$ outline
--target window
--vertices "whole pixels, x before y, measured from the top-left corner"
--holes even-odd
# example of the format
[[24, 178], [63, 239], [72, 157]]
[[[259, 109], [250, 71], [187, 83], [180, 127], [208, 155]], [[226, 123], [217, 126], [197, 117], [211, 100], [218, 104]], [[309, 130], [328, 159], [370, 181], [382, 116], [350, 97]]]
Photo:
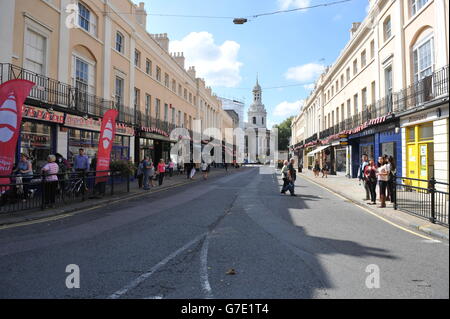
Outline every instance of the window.
[[161, 82], [161, 71], [160, 67], [156, 66], [156, 79]]
[[363, 50], [361, 54], [361, 68], [364, 68], [366, 65], [366, 50]]
[[166, 102], [164, 105], [164, 121], [167, 122], [168, 120], [168, 105]]
[[364, 111], [367, 107], [367, 88], [363, 88], [365, 89], [362, 89], [361, 93], [362, 103], [362, 108]]
[[388, 96], [392, 93], [392, 66], [390, 66], [386, 68], [384, 74], [385, 72], [385, 95]]
[[355, 76], [358, 72], [358, 66], [356, 58], [353, 62], [353, 76]]
[[88, 63], [79, 58], [75, 58], [75, 84], [76, 88], [84, 92], [88, 92], [89, 71], [88, 73], [89, 68]]
[[121, 53], [123, 54], [124, 52], [124, 36], [119, 32], [117, 32], [116, 35], [116, 50]]
[[339, 124], [339, 107], [337, 107], [336, 112], [336, 124]]
[[387, 41], [391, 36], [391, 19], [389, 15], [385, 20], [383, 24], [383, 27], [384, 41]]
[[161, 103], [159, 99], [154, 100], [156, 101], [155, 105], [156, 119], [159, 120], [160, 120], [160, 105]]
[[339, 88], [339, 82], [337, 79], [335, 83], [336, 89], [336, 94], [338, 92]]
[[46, 50], [46, 41], [47, 41], [45, 37], [33, 31], [34, 30], [27, 29], [25, 37], [25, 51], [24, 68], [29, 70], [38, 74], [45, 74]]
[[140, 106], [140, 90], [138, 88], [134, 88], [134, 106], [135, 110], [139, 110]]
[[166, 72], [165, 75], [164, 83], [167, 88], [169, 88], [169, 80], [170, 82], [169, 76]]
[[433, 123], [425, 123], [427, 124], [420, 125], [419, 128], [419, 140], [426, 140], [433, 139], [434, 136], [433, 131]]
[[347, 101], [347, 118], [350, 118], [351, 116], [351, 101], [349, 98]]
[[256, 117], [253, 117], [253, 124], [256, 124]]
[[184, 99], [188, 100], [187, 99], [187, 89], [184, 89]]
[[181, 84], [178, 84], [178, 95], [181, 96], [182, 92], [182, 88]]
[[347, 82], [350, 81], [350, 68], [349, 66], [346, 70], [346, 80]]
[[78, 18], [78, 25], [83, 29], [95, 36], [97, 32], [96, 25], [97, 24], [96, 19], [97, 19], [95, 15], [91, 13], [91, 12], [85, 5], [80, 2], [78, 2], [78, 7], [79, 11]]
[[175, 124], [175, 116], [176, 112], [175, 108], [172, 108], [172, 112], [171, 121], [172, 124]]
[[172, 91], [175, 92], [176, 92], [176, 82], [173, 78], [172, 80]]
[[373, 59], [375, 54], [375, 46], [374, 41], [373, 39], [370, 43], [370, 58]]
[[433, 70], [433, 38], [428, 37], [425, 41], [423, 41], [417, 45], [413, 49], [413, 55], [414, 77], [414, 81], [419, 81], [428, 76], [432, 74]]
[[140, 68], [141, 55], [140, 51], [136, 50], [135, 51], [135, 62], [134, 60], [135, 66], [138, 66], [136, 67]]
[[189, 92], [189, 102], [192, 103], [192, 93]]
[[262, 125], [264, 125], [264, 117], [262, 117]]
[[146, 94], [145, 111], [146, 116], [151, 116], [151, 95], [147, 94]]
[[146, 72], [148, 75], [152, 75], [152, 61], [148, 59], [146, 59]]
[[334, 96], [334, 86], [332, 86], [331, 91], [331, 96]]
[[345, 86], [344, 85], [344, 74], [342, 74], [341, 77], [341, 87]]
[[120, 78], [121, 77], [116, 76], [115, 83], [115, 101], [117, 106], [123, 105], [124, 86], [124, 79]]
[[355, 94], [353, 99], [354, 101], [354, 115], [358, 113], [358, 94]]
[[178, 111], [178, 127], [182, 126], [181, 125], [181, 111]]
[[374, 80], [371, 84], [371, 103], [374, 104], [375, 104], [376, 97], [375, 93], [376, 95], [375, 90], [375, 82]]
[[411, 16], [415, 15], [428, 1], [429, 0], [411, 0]]
[[342, 103], [341, 108], [341, 121], [343, 121], [345, 116], [345, 112], [344, 103]]

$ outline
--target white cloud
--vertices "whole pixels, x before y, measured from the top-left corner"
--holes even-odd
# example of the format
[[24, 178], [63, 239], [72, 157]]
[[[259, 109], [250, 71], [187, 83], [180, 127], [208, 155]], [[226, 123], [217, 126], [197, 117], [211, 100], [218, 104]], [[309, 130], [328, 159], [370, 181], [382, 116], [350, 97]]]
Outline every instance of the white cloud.
[[307, 90], [313, 90], [315, 86], [315, 83], [312, 83], [304, 85], [304, 88]]
[[304, 65], [289, 68], [285, 75], [286, 79], [294, 80], [303, 83], [310, 83], [315, 81], [325, 69], [325, 65], [313, 63], [309, 63]]
[[275, 108], [273, 112], [274, 117], [275, 116], [282, 117], [286, 117], [298, 115], [299, 112], [302, 106], [303, 106], [304, 100], [298, 100], [294, 102], [289, 102], [285, 101], [278, 104]]
[[282, 10], [286, 10], [292, 8], [301, 8], [310, 6], [310, 0], [278, 0], [279, 8]]
[[180, 40], [170, 41], [169, 48], [171, 52], [184, 52], [185, 60], [185, 66], [195, 66], [197, 73], [197, 77], [204, 78], [208, 86], [213, 86], [235, 87], [241, 82], [240, 69], [243, 64], [237, 60], [240, 46], [236, 41], [225, 41], [220, 45], [216, 44], [213, 35], [205, 31], [202, 32], [192, 32]]

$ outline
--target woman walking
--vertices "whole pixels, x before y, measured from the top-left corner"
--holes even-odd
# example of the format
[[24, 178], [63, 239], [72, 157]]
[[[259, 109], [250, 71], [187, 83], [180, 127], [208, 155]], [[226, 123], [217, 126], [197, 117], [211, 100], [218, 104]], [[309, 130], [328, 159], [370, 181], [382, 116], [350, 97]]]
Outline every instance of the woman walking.
[[44, 199], [45, 205], [54, 208], [55, 204], [55, 199], [58, 183], [58, 176], [57, 176], [59, 169], [58, 165], [55, 163], [56, 159], [55, 155], [49, 155], [47, 158], [48, 163], [42, 168], [42, 172], [45, 176], [44, 193]]
[[313, 170], [315, 177], [319, 177], [320, 169], [321, 171], [319, 161], [317, 158], [315, 161], [315, 164]]
[[20, 161], [18, 163], [16, 173], [17, 175], [22, 177], [23, 189], [25, 196], [29, 195], [28, 194], [29, 188], [29, 184], [33, 177], [33, 175], [32, 162], [31, 162], [26, 154], [22, 153]]
[[208, 177], [208, 170], [209, 166], [206, 162], [202, 162], [201, 167], [201, 168], [203, 175], [204, 180], [206, 180]]
[[329, 172], [329, 166], [327, 162], [325, 162], [323, 167], [322, 170], [322, 179], [324, 176], [326, 179]]
[[387, 199], [385, 200], [390, 200], [393, 204], [395, 201], [395, 179], [396, 169], [395, 160], [393, 156], [389, 156], [388, 159], [388, 165], [389, 171], [388, 180], [387, 195]]
[[380, 200], [381, 204], [377, 207], [380, 208], [385, 208], [386, 206], [385, 201], [386, 203], [386, 190], [388, 182], [389, 176], [389, 168], [387, 163], [386, 162], [384, 157], [380, 156], [378, 159], [378, 163], [377, 174], [379, 186], [380, 196]]
[[158, 163], [157, 170], [158, 175], [159, 179], [159, 185], [160, 187], [163, 183], [165, 171], [165, 163], [163, 159], [160, 159], [160, 162]]
[[173, 175], [174, 165], [174, 163], [170, 157], [168, 165], [169, 177], [170, 179]]
[[367, 204], [371, 205], [375, 205], [376, 203], [376, 194], [377, 176], [376, 171], [377, 173], [377, 167], [373, 159], [371, 159], [370, 161], [369, 159], [369, 164], [365, 166], [364, 171], [364, 179], [368, 186], [370, 194], [370, 198], [371, 202]]
[[287, 186], [288, 186], [289, 182], [288, 177], [288, 173], [289, 169], [288, 166], [289, 162], [286, 160], [285, 160], [281, 169], [281, 173], [283, 182], [283, 185], [281, 190], [281, 194], [285, 194]]

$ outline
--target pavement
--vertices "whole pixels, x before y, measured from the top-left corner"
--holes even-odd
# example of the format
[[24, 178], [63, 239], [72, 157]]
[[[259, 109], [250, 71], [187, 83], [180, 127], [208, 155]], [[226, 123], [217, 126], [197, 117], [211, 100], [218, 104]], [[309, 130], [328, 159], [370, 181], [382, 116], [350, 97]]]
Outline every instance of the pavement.
[[[64, 218], [85, 210], [103, 207], [110, 204], [126, 200], [131, 200], [138, 197], [166, 190], [186, 184], [194, 183], [203, 180], [202, 172], [197, 171], [193, 180], [188, 180], [185, 174], [178, 175], [176, 171], [172, 177], [166, 175], [162, 185], [158, 187], [158, 181], [154, 181], [154, 187], [147, 191], [139, 188], [137, 180], [130, 182], [130, 192], [124, 192], [110, 196], [106, 196], [102, 198], [90, 198], [85, 200], [62, 205], [52, 209], [48, 208], [44, 210], [38, 209], [7, 213], [0, 213], [0, 229], [14, 225], [28, 223], [35, 221], [40, 221], [51, 220], [58, 216]], [[228, 172], [223, 168], [218, 167], [210, 169], [209, 178], [214, 178], [228, 174], [232, 174], [241, 169], [245, 169], [245, 166], [238, 169], [232, 168], [228, 168]], [[124, 190], [124, 184], [120, 187]]]
[[303, 170], [302, 173], [298, 173], [299, 177], [304, 178], [342, 196], [348, 200], [392, 221], [397, 222], [412, 229], [417, 230], [441, 239], [449, 240], [449, 228], [436, 224], [434, 224], [426, 220], [399, 210], [395, 210], [392, 203], [390, 201], [386, 202], [386, 208], [378, 208], [379, 202], [379, 191], [377, 185], [377, 205], [368, 205], [369, 201], [365, 201], [365, 191], [363, 186], [359, 184], [358, 179], [351, 179], [344, 176], [336, 175], [330, 175], [326, 178], [322, 178], [322, 174], [319, 174], [319, 177], [315, 177], [312, 171], [308, 170]]
[[[202, 304], [204, 298], [227, 299], [253, 299], [366, 298], [408, 298], [449, 299], [449, 243], [431, 239], [419, 232], [400, 228], [363, 210], [352, 202], [326, 190], [306, 179], [299, 178], [296, 183], [296, 198], [280, 194], [281, 182], [279, 174], [250, 167], [202, 181], [178, 186], [171, 189], [113, 203], [65, 218], [56, 219], [8, 228], [0, 230], [0, 298], [189, 299], [192, 304]], [[179, 317], [180, 309], [171, 305], [165, 311], [167, 317]], [[67, 282], [79, 273], [79, 288], [72, 288]], [[72, 271], [76, 265], [79, 272]]]

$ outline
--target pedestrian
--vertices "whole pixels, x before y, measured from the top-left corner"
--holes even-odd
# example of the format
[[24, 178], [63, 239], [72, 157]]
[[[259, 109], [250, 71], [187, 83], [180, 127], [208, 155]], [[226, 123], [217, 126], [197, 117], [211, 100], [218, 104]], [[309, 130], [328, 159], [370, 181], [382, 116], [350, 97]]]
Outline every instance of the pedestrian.
[[388, 180], [387, 195], [387, 199], [385, 199], [392, 202], [390, 203], [395, 203], [395, 194], [396, 196], [395, 190], [396, 184], [395, 186], [395, 181], [396, 169], [395, 160], [393, 156], [388, 156], [388, 165], [389, 171]]
[[328, 162], [325, 161], [325, 162], [322, 169], [322, 179], [323, 177], [327, 178], [329, 171], [329, 167]]
[[194, 179], [194, 176], [196, 172], [196, 168], [194, 163], [191, 163], [191, 166], [189, 178], [192, 180]]
[[185, 167], [186, 175], [187, 179], [190, 179], [191, 172], [192, 166], [192, 162], [187, 162], [186, 164], [185, 162]]
[[67, 181], [69, 180], [69, 176], [68, 173], [70, 169], [70, 164], [60, 153], [56, 153], [55, 155], [56, 159], [56, 165], [57, 163], [59, 169], [58, 173], [60, 190], [63, 191], [65, 190]]
[[320, 164], [318, 158], [317, 160], [316, 158], [315, 163], [313, 170], [315, 177], [319, 177], [319, 174], [321, 170], [320, 168]]
[[33, 177], [33, 170], [32, 163], [29, 159], [28, 155], [21, 153], [21, 158], [17, 165], [17, 167], [15, 171], [17, 175], [18, 176], [22, 177], [22, 182], [24, 195], [27, 196], [30, 187], [29, 185]]
[[385, 201], [386, 203], [386, 190], [388, 182], [389, 176], [389, 169], [388, 165], [383, 156], [378, 157], [378, 164], [377, 173], [379, 188], [380, 196], [380, 200], [381, 204], [377, 207], [380, 208], [385, 208], [386, 206]]
[[364, 174], [364, 178], [369, 188], [371, 202], [367, 204], [371, 205], [375, 205], [376, 203], [376, 193], [377, 177], [376, 173], [377, 171], [377, 167], [373, 159], [370, 159], [368, 165], [365, 166], [363, 174]]
[[74, 161], [74, 167], [73, 165], [74, 171], [78, 173], [78, 177], [83, 179], [83, 184], [81, 188], [82, 193], [83, 193], [87, 190], [87, 186], [84, 181], [87, 173], [89, 169], [89, 160], [88, 156], [84, 154], [84, 150], [85, 149], [81, 148], [79, 150], [79, 154], [75, 156]]
[[44, 204], [53, 208], [55, 207], [55, 198], [58, 185], [58, 176], [57, 176], [59, 169], [58, 165], [55, 163], [56, 159], [55, 155], [48, 155], [47, 159], [48, 163], [42, 168], [42, 172], [45, 176], [44, 189]]
[[144, 190], [149, 190], [150, 188], [150, 183], [153, 187], [153, 179], [154, 171], [154, 167], [152, 162], [148, 156], [145, 156], [142, 164], [143, 172], [143, 178]]
[[174, 165], [174, 163], [170, 157], [168, 165], [169, 177], [170, 179], [173, 175]]
[[281, 169], [281, 173], [283, 182], [283, 185], [281, 190], [281, 194], [285, 194], [286, 190], [289, 183], [288, 176], [288, 165], [289, 163], [286, 159], [283, 164], [284, 164]]
[[143, 185], [144, 171], [144, 167], [143, 169], [145, 159], [144, 157], [139, 163], [137, 168], [136, 175], [138, 182], [138, 188], [141, 189]]
[[206, 180], [208, 177], [208, 167], [209, 165], [204, 161], [202, 161], [201, 168], [204, 180]]
[[182, 156], [179, 160], [178, 164], [177, 165], [178, 175], [182, 175], [184, 172], [185, 167], [183, 158]]
[[225, 169], [227, 173], [228, 171], [228, 162], [227, 164], [224, 160], [223, 165]]
[[367, 154], [363, 154], [362, 157], [362, 161], [359, 167], [357, 176], [360, 184], [361, 184], [362, 181], [366, 194], [365, 200], [370, 200], [370, 191], [369, 186], [366, 180], [365, 181], [364, 171], [365, 167], [369, 164], [368, 160], [368, 156]]
[[290, 195], [292, 196], [296, 196], [295, 193], [295, 187], [296, 175], [296, 171], [294, 167], [295, 160], [292, 158], [288, 166], [288, 181], [289, 179], [288, 190], [290, 191]]
[[166, 167], [165, 163], [163, 159], [160, 159], [160, 160], [157, 166], [157, 170], [158, 176], [159, 185], [160, 187], [163, 183], [165, 172], [165, 167]]

